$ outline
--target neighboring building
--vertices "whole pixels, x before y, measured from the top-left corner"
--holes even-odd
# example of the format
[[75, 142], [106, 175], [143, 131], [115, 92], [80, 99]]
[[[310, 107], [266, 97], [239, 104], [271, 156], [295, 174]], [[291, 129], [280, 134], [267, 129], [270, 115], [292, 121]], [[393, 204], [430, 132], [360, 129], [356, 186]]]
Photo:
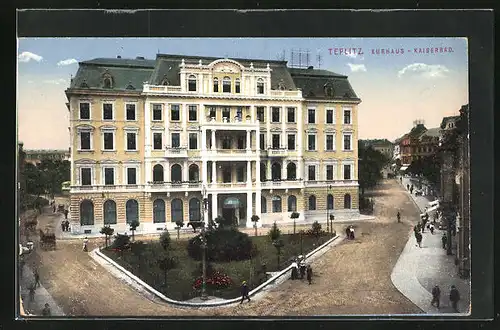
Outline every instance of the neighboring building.
[[25, 161], [33, 164], [34, 165], [39, 164], [43, 159], [58, 160], [62, 161], [63, 160], [70, 160], [70, 150], [61, 150], [39, 149], [30, 149], [32, 150], [27, 149], [25, 152]]
[[440, 132], [440, 128], [430, 128], [425, 131], [420, 135], [416, 141], [414, 154], [412, 155], [412, 159], [417, 159], [431, 156], [435, 154], [437, 150], [439, 143], [441, 133]]
[[408, 135], [406, 134], [401, 137], [395, 140], [393, 143], [394, 148], [393, 149], [393, 160], [399, 160], [401, 163], [401, 143], [404, 138]]
[[393, 157], [394, 148], [394, 144], [388, 140], [386, 139], [371, 139], [369, 140], [363, 140], [366, 146], [370, 146], [375, 150], [379, 151], [390, 159], [394, 158]]
[[401, 170], [405, 170], [411, 163], [414, 160], [430, 156], [435, 153], [439, 144], [440, 130], [439, 128], [426, 129], [422, 121], [414, 121], [414, 126], [411, 131], [396, 141], [399, 145], [401, 162], [403, 166]]
[[[174, 227], [177, 220], [187, 222], [220, 216], [236, 218], [240, 226], [252, 226], [251, 217], [254, 213], [260, 217], [259, 223], [286, 222], [293, 211], [300, 212], [300, 219], [325, 221], [326, 207], [338, 217], [359, 215], [357, 173], [358, 105], [361, 101], [351, 87], [346, 76], [324, 70], [288, 68], [285, 61], [273, 61], [200, 57], [158, 54], [156, 60], [138, 59], [95, 59], [79, 63], [79, 70], [66, 91], [71, 127], [71, 215], [74, 231], [96, 232], [106, 223], [118, 229], [127, 229], [126, 223], [136, 219], [141, 222], [140, 230], [151, 231]], [[206, 197], [207, 211], [201, 212]]]

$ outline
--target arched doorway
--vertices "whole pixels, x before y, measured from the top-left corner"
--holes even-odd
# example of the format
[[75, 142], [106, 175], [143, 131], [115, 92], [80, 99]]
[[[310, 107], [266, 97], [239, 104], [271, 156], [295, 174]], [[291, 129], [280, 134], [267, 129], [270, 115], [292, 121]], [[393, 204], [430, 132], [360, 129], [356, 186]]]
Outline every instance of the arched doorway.
[[191, 198], [189, 202], [189, 221], [201, 221], [201, 213], [200, 200], [199, 200], [196, 198]]
[[156, 223], [162, 223], [166, 222], [165, 211], [165, 203], [163, 199], [156, 199], [153, 203], [153, 222]]
[[242, 205], [238, 197], [234, 196], [230, 196], [226, 198], [225, 197], [222, 207], [222, 216], [225, 220], [230, 221], [234, 224], [237, 225], [240, 218], [241, 219], [242, 218], [240, 212], [241, 214], [241, 207]]
[[80, 223], [82, 226], [89, 225], [94, 225], [94, 206], [92, 201], [87, 199], [86, 199], [81, 202], [80, 207]]

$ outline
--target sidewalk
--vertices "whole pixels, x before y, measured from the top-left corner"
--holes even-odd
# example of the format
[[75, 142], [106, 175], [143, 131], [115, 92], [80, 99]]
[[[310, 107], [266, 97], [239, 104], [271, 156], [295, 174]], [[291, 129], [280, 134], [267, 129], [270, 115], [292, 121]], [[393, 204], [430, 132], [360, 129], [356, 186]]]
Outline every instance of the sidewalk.
[[[436, 230], [433, 236], [427, 229], [423, 234], [422, 248], [417, 248], [412, 229], [409, 239], [396, 264], [391, 275], [391, 279], [396, 288], [426, 313], [433, 314], [454, 313], [448, 297], [451, 285], [455, 285], [460, 293], [461, 299], [458, 304], [458, 309], [462, 315], [470, 313], [470, 282], [459, 277], [454, 261], [455, 257], [446, 255], [446, 250], [442, 248], [441, 241], [443, 231]], [[440, 310], [430, 305], [432, 298], [431, 292], [434, 285], [438, 285], [441, 290], [441, 301]], [[412, 195], [411, 197], [422, 213], [430, 200], [425, 197]], [[404, 177], [402, 183], [406, 190], [406, 185], [410, 180]]]
[[49, 293], [43, 286], [37, 287], [35, 293], [34, 297], [34, 301], [30, 301], [29, 292], [29, 286], [35, 283], [34, 276], [31, 268], [25, 265], [23, 269], [22, 277], [20, 279], [20, 293], [24, 308], [25, 312], [30, 314], [34, 316], [41, 316], [42, 312], [46, 302], [50, 305], [51, 312], [51, 316], [64, 316], [62, 309], [58, 306]]

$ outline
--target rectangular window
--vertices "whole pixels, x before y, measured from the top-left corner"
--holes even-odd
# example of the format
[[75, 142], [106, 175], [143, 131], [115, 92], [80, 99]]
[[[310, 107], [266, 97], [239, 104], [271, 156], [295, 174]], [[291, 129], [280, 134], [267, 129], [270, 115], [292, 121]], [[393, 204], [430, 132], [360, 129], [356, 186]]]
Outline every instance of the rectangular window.
[[178, 105], [172, 105], [171, 108], [171, 121], [180, 121], [180, 106]]
[[289, 134], [288, 137], [288, 150], [295, 150], [295, 135], [293, 134]]
[[179, 148], [180, 146], [180, 133], [172, 133], [171, 136], [171, 142], [172, 148]]
[[104, 143], [104, 150], [114, 150], [114, 133], [110, 132], [105, 132], [103, 133]]
[[245, 138], [243, 136], [239, 136], [237, 139], [237, 149], [241, 149], [240, 150], [245, 148]]
[[260, 140], [259, 142], [260, 146], [260, 150], [265, 150], [265, 134], [262, 134], [261, 132], [260, 136]]
[[132, 151], [133, 151], [137, 150], [136, 139], [137, 134], [135, 133], [126, 133], [127, 137], [127, 150]]
[[126, 120], [131, 121], [135, 121], [136, 119], [136, 108], [135, 104], [127, 104], [126, 107]]
[[214, 92], [218, 92], [219, 90], [219, 83], [216, 77], [214, 80], [213, 86], [213, 90]]
[[90, 103], [84, 102], [86, 103], [80, 103], [79, 106], [80, 109], [79, 110], [80, 119], [83, 120], [90, 120]]
[[344, 134], [344, 146], [343, 144], [344, 150], [351, 150], [351, 135], [346, 134], [345, 136]]
[[197, 106], [195, 105], [190, 105], [189, 107], [188, 116], [188, 120], [191, 121], [197, 121]]
[[316, 181], [316, 167], [313, 165], [309, 165], [308, 168], [308, 180], [311, 181]]
[[162, 148], [162, 133], [153, 133], [153, 149], [156, 150], [161, 150]]
[[127, 168], [127, 184], [132, 185], [136, 185], [137, 183], [137, 169], [135, 168]]
[[308, 137], [308, 151], [315, 151], [316, 149], [316, 136], [313, 134], [309, 134]]
[[153, 121], [161, 121], [162, 119], [162, 105], [160, 104], [153, 104]]
[[222, 117], [225, 118], [229, 119], [230, 117], [230, 108], [228, 107], [224, 107], [222, 111]]
[[329, 124], [334, 124], [334, 110], [332, 109], [327, 109], [326, 112], [326, 123]]
[[295, 108], [288, 108], [287, 111], [287, 122], [290, 123], [295, 123]]
[[326, 168], [326, 180], [333, 180], [334, 176], [333, 165], [327, 165]]
[[334, 135], [329, 134], [327, 135], [326, 136], [326, 146], [325, 150], [329, 151], [333, 151], [334, 149]]
[[238, 167], [236, 170], [237, 178], [237, 182], [245, 182], [245, 172], [244, 167]]
[[280, 134], [272, 134], [272, 148], [275, 149], [279, 149], [280, 147]]
[[235, 83], [235, 93], [240, 93], [240, 82], [238, 79]]
[[104, 168], [104, 184], [107, 185], [114, 185], [114, 168]]
[[351, 110], [344, 110], [344, 124], [352, 124], [351, 119]]
[[308, 123], [311, 124], [315, 124], [315, 109], [308, 109]]
[[88, 185], [92, 185], [92, 169], [90, 168], [81, 168], [81, 185], [88, 186]]
[[83, 150], [91, 150], [91, 133], [89, 132], [80, 132], [80, 149]]
[[216, 107], [210, 107], [209, 112], [210, 119], [211, 118], [216, 118]]
[[272, 107], [272, 122], [275, 123], [279, 123], [280, 121], [280, 108], [278, 107]]
[[264, 122], [265, 120], [265, 116], [264, 107], [257, 107], [257, 120], [260, 122]]
[[103, 106], [103, 120], [113, 120], [113, 104], [109, 103], [104, 103]]
[[197, 137], [198, 137], [197, 133], [189, 133], [189, 149], [192, 150], [197, 150], [198, 148], [198, 141]]
[[344, 172], [343, 174], [344, 180], [351, 180], [351, 165], [345, 165], [343, 166], [344, 168]]

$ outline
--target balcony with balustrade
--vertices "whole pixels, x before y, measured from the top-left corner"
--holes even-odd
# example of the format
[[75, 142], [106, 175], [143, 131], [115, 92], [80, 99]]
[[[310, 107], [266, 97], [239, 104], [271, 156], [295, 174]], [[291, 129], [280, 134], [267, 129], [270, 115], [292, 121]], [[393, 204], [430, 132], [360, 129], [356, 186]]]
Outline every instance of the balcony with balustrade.
[[187, 158], [188, 156], [188, 149], [185, 147], [171, 147], [167, 146], [165, 150], [165, 157], [170, 158]]

